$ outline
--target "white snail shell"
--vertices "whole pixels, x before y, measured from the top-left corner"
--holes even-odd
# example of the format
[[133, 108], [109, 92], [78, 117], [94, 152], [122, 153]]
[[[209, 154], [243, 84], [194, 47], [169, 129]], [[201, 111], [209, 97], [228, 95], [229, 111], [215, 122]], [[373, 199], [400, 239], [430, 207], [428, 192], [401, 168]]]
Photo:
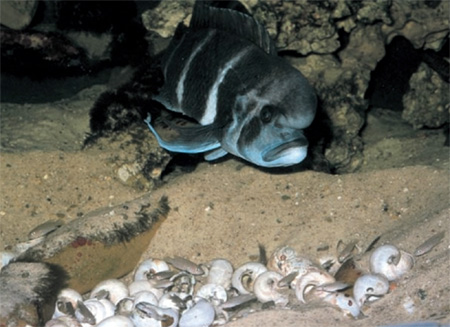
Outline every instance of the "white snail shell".
[[182, 315], [179, 322], [179, 327], [202, 327], [209, 326], [213, 323], [215, 316], [215, 310], [212, 304], [207, 301], [201, 298], [193, 307], [185, 311]]
[[[110, 301], [106, 299], [89, 299], [83, 302], [83, 303], [95, 319], [94, 324], [98, 324], [106, 318], [114, 316], [115, 310], [115, 305]], [[75, 317], [80, 321], [82, 325], [87, 327], [93, 324], [90, 322], [86, 324], [84, 320], [85, 316], [81, 311], [79, 306], [75, 312]]]
[[297, 257], [297, 252], [292, 248], [288, 246], [284, 246], [275, 250], [269, 259], [267, 265], [269, 269], [280, 273], [283, 275], [289, 274], [288, 270], [291, 269], [288, 266], [289, 262], [293, 260]]
[[[159, 306], [158, 311], [161, 316], [164, 316], [164, 322], [163, 326], [166, 327], [177, 327], [179, 322], [179, 313], [178, 311], [171, 308], [160, 308]], [[168, 324], [171, 320], [171, 324], [169, 326]]]
[[389, 282], [387, 278], [383, 275], [378, 274], [376, 275], [371, 274], [367, 274], [358, 278], [355, 283], [353, 289], [354, 297], [360, 308], [367, 301], [373, 301], [379, 298], [385, 294], [389, 291]]
[[121, 300], [129, 295], [128, 287], [121, 281], [117, 279], [110, 279], [101, 282], [95, 286], [90, 295], [91, 299], [96, 297], [100, 293], [106, 291], [108, 294], [108, 299], [115, 305]]
[[[264, 272], [268, 270], [263, 264], [255, 262], [249, 262], [236, 269], [232, 277], [232, 286], [241, 294], [248, 294], [252, 292], [253, 288], [253, 284], [257, 277]], [[248, 289], [243, 285], [243, 281], [244, 277], [248, 278]]]
[[137, 303], [144, 302], [149, 303], [153, 305], [158, 305], [158, 299], [156, 295], [152, 292], [146, 291], [142, 291], [134, 294], [134, 301], [135, 305]]
[[135, 327], [161, 327], [161, 320], [157, 319], [147, 312], [147, 310], [143, 310], [143, 309], [154, 310], [155, 306], [154, 306], [150, 304], [143, 303], [139, 303], [139, 305], [145, 305], [145, 308], [138, 306], [140, 308], [135, 308], [132, 312], [129, 317]]
[[159, 298], [163, 294], [164, 290], [162, 289], [157, 289], [153, 287], [151, 283], [147, 280], [139, 280], [133, 282], [128, 286], [129, 296], [133, 296], [138, 293], [144, 291], [150, 292], [154, 294], [155, 296]]
[[[335, 278], [326, 272], [319, 269], [315, 267], [311, 267], [307, 273], [299, 276], [296, 280], [295, 287], [295, 293], [298, 300], [303, 303], [306, 303], [305, 298], [304, 299], [305, 294], [314, 289], [314, 287], [326, 284], [335, 283]], [[323, 297], [329, 294], [328, 292], [324, 291], [318, 291], [314, 293], [319, 297]]]
[[220, 285], [227, 290], [231, 285], [231, 280], [233, 273], [233, 266], [228, 260], [224, 259], [215, 259], [210, 262], [210, 267], [207, 279], [207, 284], [213, 284]]
[[203, 299], [207, 300], [215, 306], [218, 306], [223, 303], [227, 301], [227, 293], [224, 287], [220, 285], [214, 284], [205, 284], [197, 291], [196, 296], [203, 298]]
[[161, 308], [169, 308], [173, 309], [178, 312], [180, 312], [186, 309], [186, 302], [187, 298], [190, 298], [190, 295], [186, 293], [168, 292], [163, 295], [159, 300], [158, 305]]
[[69, 316], [59, 316], [61, 317], [54, 318], [48, 321], [45, 325], [45, 327], [81, 327], [81, 325], [76, 318]]
[[404, 251], [400, 250], [396, 247], [392, 245], [384, 245], [377, 248], [372, 254], [370, 258], [370, 269], [372, 273], [377, 274], [381, 274], [385, 276], [389, 281], [395, 280], [401, 277], [410, 270], [411, 270], [414, 265], [414, 257], [410, 254]]
[[116, 306], [116, 308], [115, 313], [118, 315], [129, 316], [134, 308], [134, 298], [130, 297], [126, 297], [128, 298], [124, 298], [120, 301], [118, 303]]
[[177, 274], [170, 278], [170, 280], [173, 284], [172, 291], [176, 291], [180, 293], [187, 293], [191, 295], [193, 295], [196, 282], [195, 276], [190, 274], [190, 273], [183, 271], [181, 271], [181, 272]]
[[342, 310], [345, 314], [349, 314], [356, 318], [360, 315], [360, 308], [354, 298], [344, 293], [329, 293], [324, 299], [324, 301], [329, 303], [337, 307]]
[[136, 308], [130, 317], [136, 327], [155, 327], [159, 326], [170, 327], [175, 327], [178, 325], [179, 317], [179, 313], [171, 308], [161, 308], [155, 305], [145, 302], [136, 303]]
[[263, 303], [267, 302], [272, 301], [278, 306], [286, 306], [289, 301], [287, 293], [280, 292], [278, 285], [278, 283], [283, 277], [282, 275], [274, 271], [266, 271], [258, 276], [255, 281], [253, 289], [254, 293], [259, 301]]
[[169, 266], [168, 265], [165, 261], [157, 259], [147, 259], [142, 262], [136, 269], [134, 275], [134, 279], [135, 281], [142, 280], [147, 280], [151, 278], [151, 276], [159, 272], [163, 271], [167, 271], [169, 270]]
[[66, 316], [67, 314], [66, 312], [62, 312], [60, 309], [66, 305], [66, 303], [71, 303], [73, 309], [75, 310], [77, 307], [77, 302], [79, 301], [83, 302], [82, 296], [76, 291], [72, 289], [68, 288], [61, 290], [59, 294], [58, 295], [57, 300], [55, 304], [55, 310], [52, 317], [54, 319], [62, 316]]
[[307, 273], [308, 267], [314, 266], [312, 262], [305, 258], [298, 256], [296, 251], [292, 248], [288, 246], [283, 246], [274, 251], [271, 257], [269, 258], [267, 266], [271, 270], [278, 272], [284, 276], [285, 276], [295, 271], [299, 272], [300, 276]]
[[135, 327], [133, 323], [130, 318], [121, 315], [117, 315], [112, 317], [107, 318], [95, 326], [98, 327]]

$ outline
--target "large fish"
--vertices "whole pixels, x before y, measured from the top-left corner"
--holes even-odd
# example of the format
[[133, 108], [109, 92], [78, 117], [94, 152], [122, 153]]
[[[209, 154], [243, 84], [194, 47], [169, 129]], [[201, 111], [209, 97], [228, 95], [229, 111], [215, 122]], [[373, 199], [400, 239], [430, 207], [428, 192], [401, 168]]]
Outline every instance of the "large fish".
[[147, 118], [146, 122], [162, 147], [172, 152], [195, 153], [209, 152], [204, 156], [209, 161], [230, 153], [262, 167], [290, 166], [299, 163], [306, 157], [308, 143], [302, 131], [310, 125], [315, 115], [317, 100], [313, 89], [302, 74], [277, 55], [275, 47], [266, 30], [254, 18], [234, 10], [211, 7], [197, 0], [189, 27], [182, 33], [182, 26], [178, 27], [176, 35], [172, 41], [162, 61], [162, 68], [165, 81], [158, 95], [153, 98], [169, 109], [193, 119], [200, 124], [187, 127], [172, 126], [177, 131], [177, 137], [171, 140], [163, 139], [151, 124], [151, 116]]

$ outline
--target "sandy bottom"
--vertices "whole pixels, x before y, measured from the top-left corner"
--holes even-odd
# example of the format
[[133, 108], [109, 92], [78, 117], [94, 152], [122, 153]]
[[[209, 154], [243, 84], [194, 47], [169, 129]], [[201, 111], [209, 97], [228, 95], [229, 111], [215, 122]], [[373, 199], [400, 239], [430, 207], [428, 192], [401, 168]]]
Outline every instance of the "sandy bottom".
[[[168, 196], [171, 211], [141, 258], [159, 258], [178, 255], [200, 263], [216, 258], [227, 258], [236, 266], [258, 259], [258, 243], [265, 246], [269, 254], [279, 246], [290, 245], [299, 253], [315, 261], [335, 255], [338, 241], [355, 241], [363, 249], [377, 236], [382, 236], [377, 245], [391, 243], [410, 253], [427, 238], [446, 229], [445, 239], [429, 253], [417, 259], [414, 269], [396, 283], [396, 287], [388, 295], [364, 308], [365, 318], [357, 321], [345, 316], [339, 310], [319, 304], [302, 306], [294, 301], [291, 310], [270, 308], [247, 314], [228, 326], [374, 326], [404, 322], [429, 320], [450, 323], [450, 258], [449, 165], [448, 148], [442, 146], [445, 138], [440, 131], [417, 132], [397, 121], [388, 126], [383, 121], [387, 118], [374, 115], [366, 133], [366, 163], [362, 172], [344, 175], [330, 175], [309, 171], [288, 174], [264, 172], [233, 159], [216, 164], [202, 163], [192, 172], [169, 178], [155, 193]], [[90, 92], [83, 106], [74, 101], [77, 110], [68, 110], [62, 115], [47, 118], [49, 110], [71, 105], [71, 100], [39, 106], [45, 113], [45, 121], [33, 124], [39, 117], [39, 107], [30, 105], [13, 115], [10, 110], [19, 110], [13, 105], [2, 106], [2, 118], [19, 120], [22, 125], [14, 129], [4, 120], [1, 134], [3, 149], [0, 159], [0, 248], [25, 240], [32, 228], [48, 220], [58, 218], [67, 222], [96, 208], [118, 204], [145, 194], [121, 183], [110, 161], [118, 154], [109, 148], [81, 150], [74, 149], [74, 143], [79, 145], [87, 128], [89, 106], [95, 98]], [[366, 257], [358, 263], [367, 269]], [[78, 125], [71, 125], [72, 117], [77, 117]], [[33, 135], [33, 125], [38, 136]]]

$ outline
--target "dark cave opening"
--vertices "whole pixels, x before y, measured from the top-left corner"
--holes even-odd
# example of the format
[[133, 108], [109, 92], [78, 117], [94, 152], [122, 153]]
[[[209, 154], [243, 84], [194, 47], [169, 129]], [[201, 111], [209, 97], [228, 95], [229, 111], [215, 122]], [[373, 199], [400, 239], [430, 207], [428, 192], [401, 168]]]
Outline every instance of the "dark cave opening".
[[402, 99], [404, 95], [409, 89], [409, 81], [411, 77], [417, 70], [420, 64], [424, 62], [439, 74], [444, 81], [448, 82], [448, 74], [449, 66], [448, 62], [443, 58], [449, 58], [449, 45], [448, 40], [442, 47], [440, 51], [415, 49], [409, 40], [402, 36], [395, 36], [386, 48], [386, 54], [380, 61], [377, 66], [371, 73], [371, 78], [364, 97], [368, 99], [370, 107], [375, 107], [393, 110], [394, 111], [403, 111], [403, 106]]

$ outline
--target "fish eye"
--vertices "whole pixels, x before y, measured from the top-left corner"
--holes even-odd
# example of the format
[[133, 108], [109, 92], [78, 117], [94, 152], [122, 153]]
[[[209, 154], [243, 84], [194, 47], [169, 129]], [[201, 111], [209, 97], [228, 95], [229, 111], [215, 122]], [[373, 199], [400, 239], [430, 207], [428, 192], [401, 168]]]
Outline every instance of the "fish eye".
[[273, 116], [273, 111], [274, 111], [272, 106], [266, 105], [261, 110], [260, 114], [260, 118], [263, 123], [268, 123], [272, 120]]

